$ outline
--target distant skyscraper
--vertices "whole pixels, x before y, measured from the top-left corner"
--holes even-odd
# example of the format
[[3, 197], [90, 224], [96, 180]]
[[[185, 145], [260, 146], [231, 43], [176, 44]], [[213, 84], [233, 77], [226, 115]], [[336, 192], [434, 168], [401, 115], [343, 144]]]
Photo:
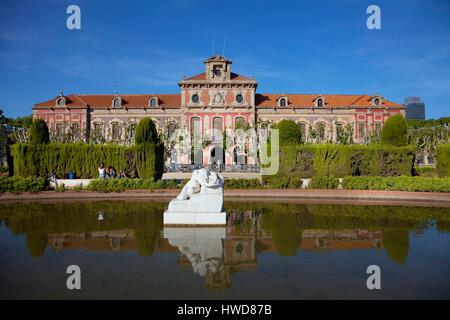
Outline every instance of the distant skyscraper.
[[419, 97], [408, 97], [406, 98], [405, 98], [406, 118], [408, 120], [424, 120], [425, 118], [425, 103], [421, 102]]

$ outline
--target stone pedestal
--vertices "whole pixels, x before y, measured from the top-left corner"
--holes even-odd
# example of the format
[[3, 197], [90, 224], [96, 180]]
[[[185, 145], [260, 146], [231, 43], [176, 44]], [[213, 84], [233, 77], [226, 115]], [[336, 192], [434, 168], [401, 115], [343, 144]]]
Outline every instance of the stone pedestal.
[[165, 211], [163, 220], [165, 225], [183, 225], [187, 226], [198, 225], [226, 225], [226, 212], [214, 213], [199, 213], [177, 212], [173, 212]]

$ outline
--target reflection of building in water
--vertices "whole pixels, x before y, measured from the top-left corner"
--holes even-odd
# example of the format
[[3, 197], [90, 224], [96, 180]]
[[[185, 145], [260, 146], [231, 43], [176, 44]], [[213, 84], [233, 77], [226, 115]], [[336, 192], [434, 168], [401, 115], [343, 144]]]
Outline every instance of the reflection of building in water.
[[82, 249], [103, 251], [104, 250], [123, 251], [136, 249], [134, 241], [134, 231], [130, 230], [117, 230], [113, 231], [98, 231], [92, 232], [72, 233], [50, 234], [48, 236], [48, 245], [58, 251], [64, 249], [75, 248]]
[[381, 248], [381, 231], [375, 231], [361, 230], [342, 230], [338, 231], [322, 230], [307, 230], [303, 231], [300, 249], [307, 250], [323, 249], [334, 250], [362, 249]]
[[[159, 232], [150, 234], [150, 238], [140, 238], [145, 232], [136, 230], [92, 231], [94, 232], [48, 234], [48, 245], [57, 250], [74, 248], [99, 251], [120, 251], [135, 250], [139, 252], [160, 253], [179, 253], [178, 264], [179, 268], [189, 268], [204, 278], [206, 287], [210, 289], [222, 289], [231, 286], [231, 277], [232, 273], [256, 269], [257, 253], [277, 252], [281, 254], [278, 241], [289, 241], [293, 239], [293, 246], [301, 250], [329, 250], [374, 249], [382, 247], [381, 237], [383, 233], [379, 230], [351, 229], [332, 230], [316, 228], [312, 225], [299, 229], [294, 229], [294, 234], [290, 234], [286, 237], [275, 238], [274, 230], [262, 225], [260, 213], [250, 210], [246, 211], [230, 211], [226, 227], [214, 228], [165, 228], [163, 237]], [[141, 251], [141, 246], [152, 246], [151, 250]]]

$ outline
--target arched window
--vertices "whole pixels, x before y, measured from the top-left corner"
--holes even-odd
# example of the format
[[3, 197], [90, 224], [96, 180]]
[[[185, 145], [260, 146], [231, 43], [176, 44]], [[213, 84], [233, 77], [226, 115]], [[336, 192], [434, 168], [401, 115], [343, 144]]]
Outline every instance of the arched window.
[[201, 122], [199, 117], [192, 117], [191, 120], [190, 126], [191, 136], [200, 137], [201, 137]]
[[223, 128], [223, 119], [220, 117], [214, 117], [213, 120], [213, 142], [221, 142], [222, 138]]
[[152, 97], [149, 102], [149, 106], [152, 107], [157, 107], [158, 103], [157, 104], [157, 99], [156, 97]]
[[279, 102], [279, 106], [281, 107], [285, 107], [287, 106], [287, 102], [286, 98], [282, 97], [283, 98], [280, 98]]
[[111, 136], [113, 141], [119, 141], [121, 137], [121, 127], [119, 123], [114, 123], [110, 126], [112, 126], [111, 131], [112, 136]]
[[322, 98], [318, 98], [320, 99], [317, 99], [317, 107], [323, 107], [324, 103], [323, 99]]
[[176, 138], [171, 136], [174, 135], [175, 132], [177, 128], [177, 127], [176, 123], [173, 122], [169, 122], [166, 126], [166, 133], [168, 138], [172, 139]]
[[113, 102], [112, 104], [114, 108], [118, 108], [121, 107], [121, 99], [119, 98], [115, 98], [114, 97]]
[[326, 129], [325, 124], [321, 123], [320, 123], [316, 125], [317, 129], [317, 133], [319, 141], [321, 142], [325, 140], [325, 135]]
[[375, 98], [374, 100], [374, 104], [377, 106], [381, 105], [380, 104], [380, 99], [379, 98]]
[[72, 126], [72, 134], [73, 140], [77, 141], [79, 140], [81, 136], [81, 132], [79, 123], [73, 123]]
[[343, 138], [344, 134], [344, 128], [342, 123], [336, 123], [336, 138], [337, 142], [341, 142], [339, 141]]
[[266, 122], [262, 123], [261, 122], [260, 129], [260, 134], [261, 138], [267, 138], [268, 136], [268, 130], [269, 124]]
[[246, 121], [244, 117], [236, 117], [235, 120], [235, 129], [246, 129]]
[[302, 122], [298, 124], [299, 126], [300, 131], [301, 135], [302, 142], [306, 142], [306, 123]]

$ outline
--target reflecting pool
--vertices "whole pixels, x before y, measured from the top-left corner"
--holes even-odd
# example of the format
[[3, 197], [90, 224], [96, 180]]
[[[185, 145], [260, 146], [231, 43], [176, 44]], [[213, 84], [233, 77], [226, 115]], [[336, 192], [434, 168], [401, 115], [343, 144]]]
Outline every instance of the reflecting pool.
[[[228, 213], [227, 227], [163, 227], [162, 214], [168, 203], [160, 202], [102, 202], [38, 204], [0, 204], [0, 298], [75, 299], [141, 298], [146, 299], [406, 299], [450, 298], [450, 208], [337, 205], [225, 202], [225, 207]], [[81, 290], [68, 290], [66, 284], [69, 275], [65, 272], [69, 265], [78, 265], [81, 270]], [[368, 290], [366, 283], [369, 276], [366, 271], [369, 265], [378, 265], [381, 269], [381, 290]]]

